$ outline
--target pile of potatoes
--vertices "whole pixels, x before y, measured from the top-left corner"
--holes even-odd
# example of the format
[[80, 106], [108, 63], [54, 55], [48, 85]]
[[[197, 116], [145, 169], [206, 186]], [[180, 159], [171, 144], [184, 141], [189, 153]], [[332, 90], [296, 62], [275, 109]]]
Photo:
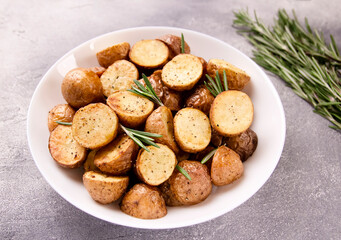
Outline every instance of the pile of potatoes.
[[[48, 127], [50, 132], [49, 147], [52, 158], [61, 166], [67, 168], [84, 167], [83, 183], [92, 198], [100, 204], [109, 204], [118, 200], [122, 211], [134, 217], [145, 219], [161, 218], [167, 214], [167, 206], [193, 205], [203, 201], [210, 195], [213, 185], [220, 186], [232, 183], [243, 175], [243, 162], [251, 156], [257, 147], [257, 134], [249, 128], [253, 120], [253, 104], [248, 95], [241, 91], [250, 80], [249, 76], [242, 70], [223, 60], [213, 58], [207, 62], [202, 58], [191, 54], [189, 45], [185, 43], [185, 53], [181, 53], [181, 40], [178, 36], [167, 34], [156, 39], [142, 40], [131, 46], [126, 42], [116, 44], [96, 53], [99, 65], [89, 68], [76, 68], [67, 73], [61, 85], [62, 95], [68, 104], [59, 104], [50, 110], [48, 116]], [[162, 137], [154, 139], [159, 147], [147, 146], [149, 151], [139, 147], [122, 129], [122, 125], [126, 127], [162, 135]], [[148, 99], [128, 91], [134, 84], [134, 78], [145, 84], [141, 77], [142, 73], [146, 74], [156, 94], [165, 106], [159, 106]], [[214, 97], [204, 84], [207, 74], [214, 78], [218, 73], [222, 79], [225, 70], [229, 89]], [[203, 157], [214, 149], [217, 149], [212, 158], [204, 164], [200, 163]], [[179, 170], [184, 169], [191, 178], [187, 178]]]

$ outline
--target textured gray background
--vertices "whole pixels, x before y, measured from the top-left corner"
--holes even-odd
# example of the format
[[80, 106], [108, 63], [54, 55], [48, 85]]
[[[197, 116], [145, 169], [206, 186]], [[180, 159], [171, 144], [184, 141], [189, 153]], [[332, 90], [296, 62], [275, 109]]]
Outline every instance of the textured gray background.
[[253, 197], [236, 209], [214, 220], [187, 228], [154, 231], [129, 228], [108, 223], [90, 216], [74, 207], [64, 200], [48, 185], [36, 167], [29, 151], [26, 138], [26, 128], [27, 112], [30, 100], [35, 88], [43, 75], [53, 63], [68, 51], [83, 42], [101, 34], [120, 29], [131, 27], [157, 25], [181, 27], [209, 34], [229, 43], [250, 56], [252, 55], [252, 46], [232, 28], [233, 11], [248, 7], [250, 11], [256, 10], [258, 14], [265, 22], [270, 23], [278, 8], [295, 9], [300, 19], [307, 15], [312, 26], [322, 30], [327, 34], [333, 33], [340, 48], [341, 36], [340, 20], [341, 4], [339, 0], [319, 1], [296, 1], [292, 0], [278, 1], [263, 0], [259, 1], [246, 0], [240, 1], [161, 1], [157, 0], [149, 1], [130, 0], [126, 1], [22, 1], [0, 0], [0, 54], [1, 58], [0, 129], [0, 238], [5, 239], [256, 239], [341, 239], [341, 233], [341, 160], [341, 133], [328, 128], [328, 122], [312, 112], [312, 108], [297, 96], [278, 78], [268, 74], [280, 95], [286, 113], [287, 133], [284, 151], [277, 167], [268, 181]]

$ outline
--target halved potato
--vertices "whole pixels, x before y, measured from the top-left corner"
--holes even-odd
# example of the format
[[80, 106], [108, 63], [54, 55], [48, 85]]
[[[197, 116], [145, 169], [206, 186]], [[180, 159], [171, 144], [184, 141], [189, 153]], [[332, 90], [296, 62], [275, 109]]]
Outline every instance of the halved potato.
[[206, 165], [204, 165], [197, 161], [183, 160], [178, 165], [182, 168], [188, 173], [191, 178], [191, 180], [188, 179], [181, 173], [176, 169], [171, 176], [165, 183], [161, 185], [161, 191], [167, 205], [171, 206], [186, 205], [191, 205], [199, 203], [205, 200], [209, 195], [211, 193], [212, 187], [211, 179]]
[[108, 67], [107, 69], [102, 75], [100, 79], [103, 87], [103, 91], [104, 95], [108, 97], [109, 96], [116, 91], [123, 90], [131, 89], [131, 87], [134, 83], [133, 80], [137, 80], [139, 75], [138, 71], [134, 64], [126, 60], [118, 60]]
[[250, 80], [250, 76], [244, 71], [233, 65], [223, 60], [217, 59], [210, 59], [207, 65], [207, 72], [213, 79], [216, 75], [216, 71], [218, 71], [221, 80], [223, 85], [223, 71], [225, 70], [227, 78], [228, 85], [228, 89], [231, 90], [242, 90]]
[[131, 138], [126, 135], [121, 135], [116, 137], [113, 141], [104, 147], [99, 150], [96, 154], [94, 158], [94, 164], [103, 172], [115, 175], [120, 175], [125, 174], [131, 169], [133, 165], [133, 160], [134, 162], [138, 151], [138, 146]]
[[53, 159], [61, 166], [67, 168], [75, 168], [79, 167], [83, 163], [86, 158], [87, 154], [87, 150], [75, 141], [72, 135], [72, 131], [70, 126], [58, 125], [51, 133], [49, 139], [49, 143], [48, 145], [50, 153]]
[[187, 152], [194, 153], [199, 152], [205, 149], [210, 142], [211, 138], [211, 130], [210, 123], [208, 117], [204, 113], [199, 110], [192, 108], [184, 108], [177, 112], [174, 118], [174, 133], [176, 141], [179, 145], [181, 149]]
[[100, 172], [100, 171], [96, 165], [94, 163], [94, 158], [97, 151], [97, 149], [94, 149], [89, 152], [87, 157], [84, 163], [83, 167], [85, 172], [90, 171]]
[[164, 85], [171, 89], [179, 91], [183, 91], [191, 89], [200, 79], [202, 75], [203, 71], [203, 65], [198, 57], [190, 54], [181, 54], [176, 56], [163, 67], [162, 74], [162, 81]]
[[48, 116], [48, 127], [50, 132], [54, 129], [59, 125], [56, 121], [65, 122], [72, 122], [73, 117], [75, 113], [75, 111], [70, 105], [66, 104], [58, 104], [49, 111]]
[[162, 135], [163, 136], [159, 138], [155, 138], [155, 142], [167, 145], [173, 152], [177, 154], [179, 151], [179, 149], [175, 141], [174, 136], [174, 132], [173, 117], [172, 113], [169, 108], [168, 108], [164, 106], [160, 106], [160, 107], [153, 111], [151, 115], [147, 118], [145, 126], [145, 131]]
[[146, 184], [141, 183], [133, 186], [124, 196], [120, 205], [122, 211], [127, 214], [134, 217], [144, 219], [154, 219], [164, 217], [167, 213], [167, 209], [163, 198], [158, 188], [146, 185]]
[[96, 54], [97, 58], [98, 61], [101, 66], [106, 68], [108, 67], [116, 61], [119, 60], [125, 59], [129, 56], [128, 55], [130, 48], [130, 44], [126, 42], [122, 42], [109, 47], [101, 51]]
[[253, 120], [253, 105], [251, 100], [248, 95], [240, 91], [234, 90], [229, 90], [221, 93], [216, 97], [212, 104], [210, 112], [210, 119], [212, 127], [220, 134], [224, 136], [234, 136], [239, 134], [243, 132], [249, 128]]
[[195, 87], [194, 86], [193, 91], [190, 96], [186, 99], [185, 106], [198, 109], [205, 113], [207, 115], [209, 115], [209, 112], [212, 104], [214, 100], [214, 97], [205, 85], [199, 85]]
[[242, 162], [239, 155], [237, 153], [225, 146], [220, 146], [215, 153], [212, 160], [211, 167], [211, 176], [213, 184], [217, 186], [221, 186], [229, 184], [238, 179], [242, 176], [244, 169]]
[[176, 157], [173, 151], [165, 145], [161, 144], [157, 144], [159, 148], [152, 146], [146, 146], [151, 152], [147, 152], [145, 149], [141, 149], [137, 158], [136, 163], [136, 170], [137, 174], [142, 181], [149, 185], [153, 186], [157, 186], [166, 181], [171, 175], [177, 163]]
[[87, 148], [93, 149], [101, 147], [109, 143], [116, 137], [118, 129], [118, 119], [115, 113], [111, 108], [104, 104], [100, 103], [96, 103], [94, 104], [90, 104], [78, 110], [75, 115], [73, 119], [72, 128], [72, 133], [76, 141], [83, 146]]
[[84, 172], [83, 179], [83, 183], [90, 195], [94, 200], [102, 204], [108, 204], [113, 202], [120, 198], [123, 195], [127, 188], [129, 183], [129, 176], [109, 176], [105, 174], [92, 171]]
[[137, 65], [143, 68], [156, 68], [161, 66], [165, 64], [168, 59], [169, 54], [169, 50], [168, 48], [162, 41], [152, 39], [154, 40], [142, 40], [135, 43], [132, 48], [129, 54], [130, 60]]
[[107, 100], [107, 104], [116, 112], [120, 121], [124, 126], [129, 127], [135, 127], [139, 126], [145, 122], [147, 118], [152, 112], [154, 108], [154, 103], [148, 99], [128, 91], [118, 91], [109, 96]]
[[[170, 51], [169, 59], [171, 59], [177, 55], [181, 53], [181, 37], [174, 35], [170, 34], [166, 34], [166, 35], [161, 36], [157, 39], [160, 40], [163, 42], [169, 47]], [[186, 54], [188, 54], [190, 53], [190, 49], [189, 45], [185, 42], [184, 50]]]
[[[153, 74], [148, 77], [149, 82], [150, 80], [151, 85], [153, 88], [157, 96], [162, 100], [164, 89], [163, 91], [163, 86], [161, 80], [161, 75], [162, 71], [161, 70], [157, 70], [153, 72]], [[138, 80], [142, 85], [146, 87], [146, 85], [143, 79], [139, 79], [141, 80]]]
[[106, 70], [106, 68], [98, 66], [93, 66], [95, 67], [89, 67], [88, 70], [90, 70], [97, 74], [99, 78], [100, 76], [101, 78], [101, 76]]

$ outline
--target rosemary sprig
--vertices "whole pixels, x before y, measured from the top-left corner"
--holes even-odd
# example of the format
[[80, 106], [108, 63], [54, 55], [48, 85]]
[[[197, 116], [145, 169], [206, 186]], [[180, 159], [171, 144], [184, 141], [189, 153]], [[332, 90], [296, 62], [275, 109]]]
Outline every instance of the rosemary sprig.
[[183, 33], [181, 33], [181, 53], [185, 53], [185, 44], [184, 37]]
[[143, 79], [146, 85], [146, 87], [143, 86], [139, 81], [135, 80], [134, 81], [137, 87], [133, 86], [132, 85], [132, 89], [129, 89], [127, 90], [131, 92], [137, 94], [146, 98], [161, 106], [163, 106], [163, 104], [159, 97], [156, 94], [150, 82], [145, 74], [142, 74]]
[[205, 85], [215, 98], [218, 94], [219, 94], [224, 91], [227, 91], [228, 89], [227, 79], [225, 69], [223, 72], [223, 81], [224, 85], [222, 85], [218, 71], [216, 71], [216, 73], [215, 80], [213, 80], [207, 73], [206, 76], [209, 81], [208, 82], [204, 81], [204, 83]]
[[61, 125], [65, 125], [70, 126], [72, 125], [72, 122], [67, 122], [55, 121], [55, 123], [57, 123]]
[[191, 181], [191, 178], [187, 171], [178, 165], [176, 165], [176, 169], [182, 174], [189, 180]]
[[279, 10], [277, 18], [274, 25], [270, 28], [264, 25], [255, 14], [255, 19], [251, 18], [247, 11], [242, 10], [234, 13], [235, 15], [234, 26], [247, 37], [250, 42], [255, 46], [256, 50], [253, 51], [254, 59], [258, 64], [282, 78], [293, 90], [296, 94], [307, 101], [314, 107], [314, 111], [334, 124], [329, 127], [340, 130], [341, 128], [341, 58], [333, 36], [331, 34], [329, 46], [325, 41], [323, 34], [310, 26], [307, 19], [305, 19], [305, 27], [301, 25], [293, 10], [293, 18], [290, 18], [285, 10]]
[[122, 125], [120, 125], [124, 132], [139, 146], [144, 149], [148, 152], [150, 152], [150, 151], [144, 144], [144, 143], [155, 147], [160, 148], [157, 144], [155, 144], [153, 137], [156, 138], [162, 137], [163, 136], [158, 134], [147, 132], [141, 131], [125, 127]]
[[203, 164], [207, 162], [215, 153], [217, 150], [218, 149], [214, 149], [208, 153], [202, 160], [201, 163]]

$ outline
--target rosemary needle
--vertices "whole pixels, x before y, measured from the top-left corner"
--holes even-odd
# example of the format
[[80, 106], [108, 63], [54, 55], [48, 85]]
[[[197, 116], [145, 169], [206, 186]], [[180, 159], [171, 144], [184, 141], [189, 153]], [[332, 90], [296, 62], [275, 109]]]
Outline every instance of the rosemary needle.
[[68, 125], [68, 126], [72, 125], [72, 122], [65, 122], [59, 121], [55, 121], [55, 123], [57, 123], [61, 125]]
[[180, 166], [178, 165], [176, 165], [176, 169], [187, 178], [187, 179], [191, 181], [191, 178], [187, 171]]

